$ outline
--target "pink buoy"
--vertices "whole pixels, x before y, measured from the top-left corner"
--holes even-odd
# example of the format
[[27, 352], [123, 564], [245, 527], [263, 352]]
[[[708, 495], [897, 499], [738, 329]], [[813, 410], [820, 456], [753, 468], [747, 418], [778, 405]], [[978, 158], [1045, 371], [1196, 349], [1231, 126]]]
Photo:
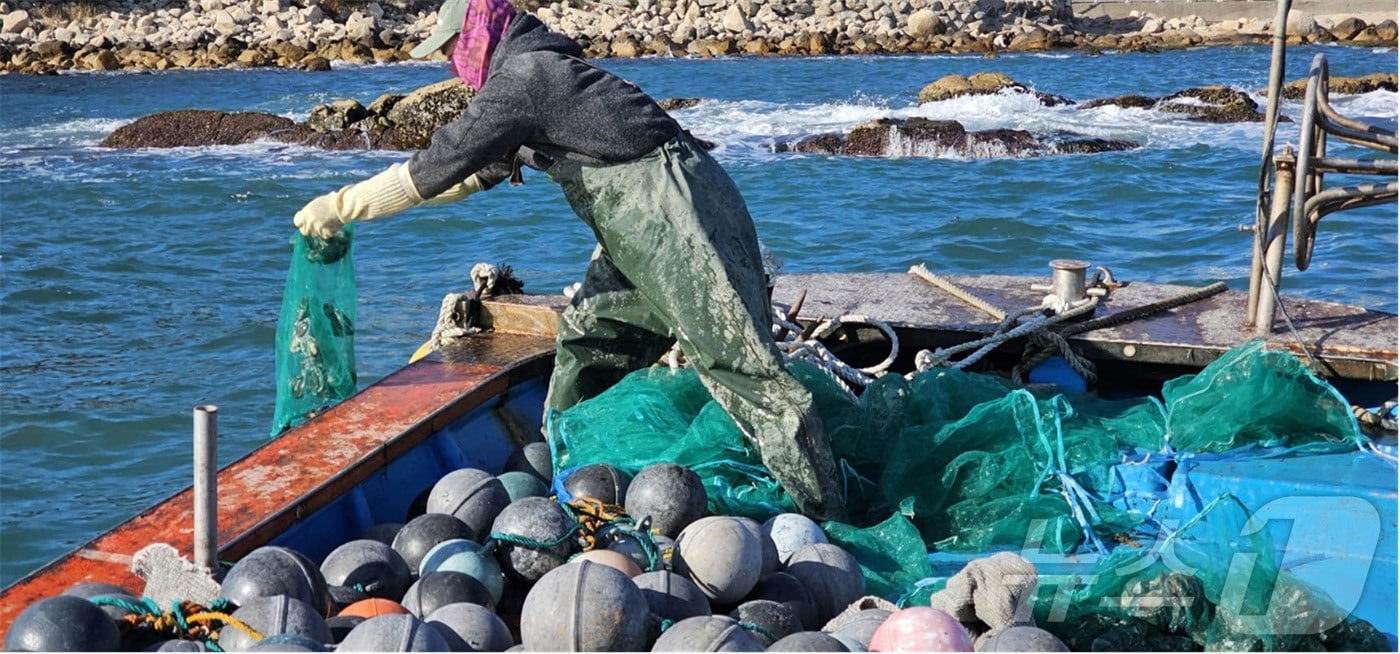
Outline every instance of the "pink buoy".
[[871, 638], [869, 652], [905, 652], [909, 651], [972, 652], [973, 648], [970, 636], [958, 621], [943, 611], [929, 607], [910, 607], [892, 613], [876, 630]]

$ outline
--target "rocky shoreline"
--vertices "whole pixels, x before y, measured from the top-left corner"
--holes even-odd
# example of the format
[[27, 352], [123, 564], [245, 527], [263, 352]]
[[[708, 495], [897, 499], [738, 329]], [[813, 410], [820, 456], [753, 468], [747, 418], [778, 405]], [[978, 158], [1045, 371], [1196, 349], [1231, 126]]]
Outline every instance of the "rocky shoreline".
[[[899, 53], [985, 53], [1063, 49], [1136, 51], [1269, 42], [1273, 32], [1268, 20], [1240, 19], [1211, 22], [1196, 16], [1166, 19], [1135, 12], [1123, 19], [1076, 17], [1069, 0], [628, 0], [603, 0], [581, 8], [572, 2], [516, 3], [553, 28], [577, 40], [591, 57], [856, 54]], [[428, 36], [436, 21], [436, 1], [278, 0], [121, 0], [117, 2], [0, 0], [0, 73], [51, 73], [74, 70], [162, 70], [180, 68], [264, 67], [325, 70], [335, 61], [357, 64], [408, 60], [408, 51]], [[1396, 47], [1398, 26], [1392, 17], [1336, 15], [1316, 16], [1296, 11], [1289, 14], [1288, 31], [1292, 42], [1337, 42], [1362, 46]]]

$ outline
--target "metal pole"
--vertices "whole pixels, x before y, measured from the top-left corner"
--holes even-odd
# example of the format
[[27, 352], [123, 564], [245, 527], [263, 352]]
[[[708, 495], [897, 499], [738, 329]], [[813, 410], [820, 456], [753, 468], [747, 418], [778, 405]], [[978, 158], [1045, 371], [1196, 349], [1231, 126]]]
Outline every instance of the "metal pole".
[[1287, 234], [1289, 230], [1289, 214], [1291, 206], [1287, 199], [1293, 194], [1294, 178], [1294, 160], [1288, 149], [1276, 159], [1277, 169], [1272, 216], [1266, 234], [1266, 250], [1262, 276], [1265, 283], [1261, 285], [1257, 310], [1254, 316], [1254, 333], [1259, 336], [1266, 336], [1272, 333], [1281, 279], [1281, 273]]
[[217, 463], [217, 405], [201, 405], [195, 407], [193, 412], [194, 422], [193, 438], [194, 442], [194, 481], [193, 486], [194, 508], [194, 563], [210, 574], [216, 569], [218, 541], [217, 530], [217, 485], [216, 481]]
[[[1261, 325], [1257, 317], [1265, 313], [1258, 307], [1261, 296], [1272, 294], [1273, 290], [1264, 289], [1263, 270], [1265, 266], [1263, 259], [1271, 235], [1267, 225], [1274, 221], [1278, 212], [1273, 200], [1269, 196], [1270, 163], [1273, 158], [1273, 150], [1286, 63], [1287, 19], [1291, 6], [1291, 0], [1278, 0], [1273, 25], [1274, 30], [1268, 91], [1265, 113], [1265, 137], [1263, 141], [1256, 202], [1256, 215], [1249, 292], [1245, 322], [1247, 327], [1254, 327], [1257, 333], [1267, 333], [1272, 327], [1273, 300], [1269, 300], [1268, 320]], [[1288, 197], [1277, 194], [1277, 188], [1273, 197], [1287, 201]]]

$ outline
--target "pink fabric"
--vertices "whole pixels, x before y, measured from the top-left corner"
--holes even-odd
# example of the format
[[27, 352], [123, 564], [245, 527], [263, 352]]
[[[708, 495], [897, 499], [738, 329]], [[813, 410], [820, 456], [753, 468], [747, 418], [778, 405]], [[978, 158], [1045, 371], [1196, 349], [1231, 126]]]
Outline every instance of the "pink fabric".
[[509, 0], [469, 0], [465, 12], [463, 24], [453, 51], [450, 64], [452, 72], [472, 89], [479, 89], [488, 75], [490, 59], [494, 50], [516, 13]]

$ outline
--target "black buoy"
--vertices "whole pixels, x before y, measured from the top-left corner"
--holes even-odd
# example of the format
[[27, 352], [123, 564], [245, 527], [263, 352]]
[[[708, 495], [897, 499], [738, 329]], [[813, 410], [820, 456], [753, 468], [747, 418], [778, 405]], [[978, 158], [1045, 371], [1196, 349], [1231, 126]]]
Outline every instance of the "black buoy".
[[803, 630], [801, 622], [795, 611], [787, 605], [770, 600], [758, 599], [742, 603], [728, 614], [743, 625], [751, 625], [757, 629], [751, 629], [765, 646], [771, 645], [777, 640], [789, 635]]
[[469, 526], [459, 518], [445, 513], [427, 513], [411, 520], [401, 528], [390, 543], [392, 548], [396, 550], [416, 575], [420, 572], [422, 560], [426, 554], [439, 544], [448, 540], [461, 539], [476, 541]]
[[588, 561], [579, 561], [558, 567], [543, 575], [528, 592], [521, 610], [520, 628], [522, 645], [529, 651], [638, 651], [643, 649], [648, 639], [648, 605], [640, 590], [625, 574], [609, 566]]
[[427, 624], [441, 626], [444, 636], [455, 651], [502, 652], [515, 644], [509, 628], [502, 619], [486, 607], [478, 604], [459, 602], [440, 607], [429, 614], [426, 619]]
[[83, 582], [74, 585], [63, 591], [62, 595], [79, 597], [91, 601], [95, 599], [100, 600], [96, 603], [112, 620], [119, 620], [133, 612], [116, 604], [118, 602], [140, 604], [140, 598], [133, 593], [118, 585], [104, 582]]
[[391, 522], [387, 523], [379, 523], [374, 525], [365, 531], [359, 538], [363, 539], [377, 540], [384, 543], [392, 545], [393, 540], [406, 523], [400, 523]]
[[349, 587], [362, 592], [372, 598], [381, 598], [398, 602], [412, 582], [412, 573], [408, 565], [396, 550], [380, 541], [361, 539], [345, 543], [330, 552], [322, 563], [321, 571], [328, 583]]
[[384, 614], [367, 619], [352, 629], [339, 644], [336, 651], [349, 652], [439, 652], [449, 650], [449, 646], [439, 629], [428, 625], [420, 619], [410, 614]]
[[470, 529], [469, 539], [480, 541], [485, 539], [495, 518], [512, 501], [501, 480], [486, 471], [473, 468], [464, 468], [450, 472], [435, 484], [428, 499], [427, 512], [449, 514], [463, 521]]
[[851, 651], [842, 641], [828, 634], [818, 631], [801, 631], [782, 638], [768, 647], [767, 651], [772, 652], [844, 652]]
[[337, 614], [345, 608], [355, 603], [369, 598], [369, 595], [362, 591], [354, 588], [336, 585], [333, 585], [329, 587], [332, 608], [330, 613]]
[[337, 644], [341, 642], [348, 633], [366, 619], [366, 617], [357, 615], [337, 615], [327, 619], [327, 625], [331, 634], [331, 638], [330, 643]]
[[817, 631], [824, 625], [818, 621], [816, 606], [809, 591], [797, 578], [784, 572], [778, 572], [763, 577], [751, 592], [746, 596], [746, 600], [765, 599], [782, 603], [791, 607], [806, 631]]
[[316, 608], [324, 616], [332, 609], [327, 580], [318, 567], [303, 555], [289, 548], [277, 546], [264, 546], [256, 549], [234, 564], [224, 577], [221, 586], [222, 597], [240, 607], [253, 598], [287, 595], [303, 601]]
[[1013, 625], [987, 635], [979, 641], [977, 651], [982, 652], [1066, 652], [1070, 651], [1064, 642], [1053, 634], [1038, 627], [1027, 625]]
[[761, 575], [763, 558], [761, 545], [754, 531], [737, 519], [729, 516], [709, 516], [696, 521], [685, 527], [677, 538], [672, 563], [674, 571], [691, 579], [715, 605], [733, 604], [748, 594], [757, 583]]
[[889, 617], [893, 612], [887, 609], [877, 608], [866, 608], [851, 614], [844, 614], [832, 620], [823, 630], [835, 636], [847, 636], [868, 650], [873, 636], [876, 631]]
[[550, 488], [538, 477], [531, 473], [523, 471], [506, 471], [497, 476], [506, 490], [510, 501], [515, 501], [521, 498], [531, 496], [548, 497]]
[[797, 513], [784, 513], [771, 517], [762, 524], [762, 530], [774, 544], [781, 565], [785, 565], [793, 553], [805, 545], [821, 542], [828, 542], [825, 533], [815, 521], [804, 515]]
[[547, 486], [552, 484], [553, 476], [552, 456], [549, 445], [544, 442], [540, 441], [528, 443], [512, 452], [504, 464], [504, 470], [525, 472], [537, 477]]
[[249, 647], [245, 651], [307, 652], [324, 652], [328, 650], [323, 643], [309, 637], [298, 634], [277, 634], [268, 636]]
[[829, 543], [813, 543], [802, 547], [792, 554], [784, 571], [800, 580], [811, 594], [817, 614], [817, 620], [823, 625], [846, 609], [847, 606], [864, 595], [864, 579], [862, 571], [854, 556], [839, 546]]
[[5, 638], [4, 647], [5, 651], [114, 651], [120, 648], [121, 637], [115, 621], [96, 605], [84, 598], [71, 595], [60, 595], [39, 600], [25, 608], [11, 624]]
[[720, 615], [711, 615], [690, 618], [677, 622], [664, 631], [656, 641], [651, 650], [655, 652], [676, 652], [765, 651], [764, 643], [736, 620], [728, 616]]
[[708, 512], [708, 498], [702, 481], [696, 473], [685, 467], [674, 463], [664, 462], [650, 465], [639, 471], [628, 487], [624, 506], [628, 515], [640, 521], [649, 517], [652, 532], [675, 539], [687, 525], [705, 516]]
[[161, 652], [205, 652], [209, 651], [202, 641], [190, 640], [171, 639], [155, 643], [148, 647], [142, 651]]
[[782, 566], [776, 546], [762, 526], [757, 520], [742, 516], [734, 516], [734, 519], [751, 531], [759, 545], [762, 555], [762, 564], [760, 577], [779, 571]]
[[404, 522], [410, 521], [428, 512], [428, 500], [432, 490], [432, 485], [418, 493], [412, 501], [405, 513]]
[[442, 570], [456, 571], [470, 575], [482, 583], [490, 593], [492, 604], [499, 604], [505, 585], [505, 577], [494, 555], [494, 544], [490, 549], [467, 539], [449, 539], [437, 544], [423, 557], [419, 567], [419, 576], [435, 571]]
[[[311, 638], [319, 643], [330, 642], [331, 635], [325, 619], [318, 611], [304, 601], [284, 595], [253, 598], [233, 612], [232, 616], [264, 637], [282, 634], [297, 634]], [[229, 624], [219, 630], [218, 644], [226, 651], [242, 651], [250, 648], [259, 641], [241, 629]]]
[[569, 472], [563, 483], [564, 490], [574, 498], [590, 498], [606, 504], [621, 506], [624, 502], [628, 486], [631, 481], [631, 476], [614, 466], [604, 463], [596, 463], [579, 467]]
[[644, 573], [633, 578], [633, 582], [641, 591], [652, 613], [672, 623], [687, 618], [712, 614], [708, 599], [698, 587], [686, 577], [667, 570], [658, 570]]
[[459, 602], [468, 602], [494, 609], [494, 600], [489, 590], [481, 581], [465, 573], [456, 571], [433, 571], [422, 576], [410, 586], [401, 603], [411, 614], [426, 619], [427, 615], [440, 607]]
[[546, 573], [560, 565], [579, 549], [577, 541], [573, 536], [579, 528], [574, 519], [553, 499], [541, 497], [527, 497], [510, 504], [498, 515], [490, 530], [498, 543], [495, 556], [503, 572], [507, 577], [528, 583], [535, 582]]

